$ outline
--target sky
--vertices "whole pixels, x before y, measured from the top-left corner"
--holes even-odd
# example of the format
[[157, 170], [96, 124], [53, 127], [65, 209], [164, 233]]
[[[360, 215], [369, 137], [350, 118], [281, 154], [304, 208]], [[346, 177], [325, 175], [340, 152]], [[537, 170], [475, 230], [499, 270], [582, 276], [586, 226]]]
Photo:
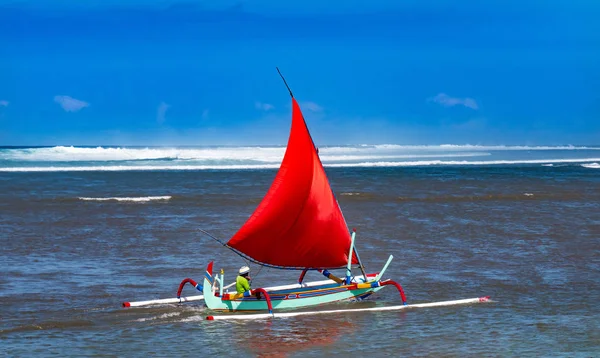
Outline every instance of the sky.
[[332, 1], [306, 0], [299, 2], [264, 0], [230, 1], [103, 0], [74, 1], [0, 0], [0, 145], [285, 145], [291, 124], [291, 100], [275, 68], [281, 69], [301, 108], [317, 145], [364, 144], [600, 145], [600, 20], [600, 1], [482, 1], [478, 0]]

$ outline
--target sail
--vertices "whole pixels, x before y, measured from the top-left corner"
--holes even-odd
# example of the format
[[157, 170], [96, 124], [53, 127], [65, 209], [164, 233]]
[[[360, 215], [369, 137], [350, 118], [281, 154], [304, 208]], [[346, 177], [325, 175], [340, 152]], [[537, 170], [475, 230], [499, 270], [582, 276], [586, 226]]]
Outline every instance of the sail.
[[[286, 268], [339, 268], [347, 265], [351, 239], [345, 220], [329, 184], [328, 180], [297, 102], [292, 96], [292, 124], [286, 151], [279, 170], [269, 190], [253, 214], [231, 239], [227, 242], [227, 246], [258, 263], [265, 265]], [[359, 264], [354, 254], [352, 264]]]

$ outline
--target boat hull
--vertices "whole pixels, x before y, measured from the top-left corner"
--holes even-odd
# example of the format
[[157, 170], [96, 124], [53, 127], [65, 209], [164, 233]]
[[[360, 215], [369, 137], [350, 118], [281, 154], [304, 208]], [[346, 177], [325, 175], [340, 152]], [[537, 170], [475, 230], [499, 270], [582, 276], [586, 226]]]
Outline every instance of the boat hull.
[[[363, 300], [383, 287], [367, 288], [355, 288], [357, 285], [341, 285], [333, 283], [312, 287], [301, 287], [294, 289], [268, 292], [271, 302], [273, 310], [295, 309], [319, 305], [341, 301], [346, 301]], [[258, 299], [255, 294], [248, 297], [239, 297], [239, 294], [225, 294], [221, 298], [214, 292], [205, 292], [204, 298], [206, 306], [211, 310], [220, 311], [267, 311], [269, 307], [263, 293]], [[204, 285], [205, 289], [211, 287], [211, 283], [205, 278]]]

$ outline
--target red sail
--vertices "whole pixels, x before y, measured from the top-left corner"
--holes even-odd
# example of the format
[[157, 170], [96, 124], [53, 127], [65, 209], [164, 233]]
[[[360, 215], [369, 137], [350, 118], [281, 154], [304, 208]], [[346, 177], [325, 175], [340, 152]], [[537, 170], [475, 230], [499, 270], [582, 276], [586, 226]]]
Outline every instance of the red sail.
[[[292, 98], [293, 111], [292, 116], [292, 125], [287, 147], [281, 166], [269, 190], [251, 217], [226, 244], [232, 248], [259, 263], [288, 268], [338, 268], [347, 265], [351, 239], [345, 220], [331, 189], [322, 165], [297, 102]], [[353, 255], [353, 265], [359, 262]]]

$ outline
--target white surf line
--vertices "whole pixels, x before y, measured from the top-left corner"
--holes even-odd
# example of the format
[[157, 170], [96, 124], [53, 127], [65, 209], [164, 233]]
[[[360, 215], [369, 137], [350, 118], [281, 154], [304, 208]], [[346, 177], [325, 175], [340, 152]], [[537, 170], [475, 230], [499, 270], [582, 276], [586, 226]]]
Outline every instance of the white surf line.
[[78, 197], [78, 199], [86, 201], [124, 201], [141, 202], [145, 202], [155, 200], [169, 200], [173, 197], [169, 196], [148, 196], [146, 197]]
[[600, 169], [600, 164], [598, 163], [592, 163], [590, 164], [583, 164], [580, 166], [587, 168]]
[[561, 163], [566, 164], [591, 162], [598, 161], [597, 158], [574, 158], [572, 159], [534, 159], [530, 160], [526, 159], [520, 160], [501, 160], [479, 161], [445, 161], [441, 160], [421, 161], [409, 161], [387, 162], [382, 161], [376, 162], [346, 163], [322, 163], [326, 167], [342, 167], [346, 168], [355, 167], [403, 167], [426, 166], [481, 166], [513, 165], [524, 164], [538, 164]]
[[[70, 172], [93, 171], [171, 171], [224, 170], [252, 170], [277, 169], [279, 164], [248, 164], [244, 165], [171, 165], [167, 166], [163, 165], [149, 166], [92, 166], [58, 167], [51, 166], [45, 167], [0, 167], [0, 172]], [[341, 168], [362, 167], [403, 167], [426, 166], [463, 166], [467, 165], [474, 166], [480, 166], [531, 164], [539, 164], [543, 165], [553, 163], [564, 163], [562, 164], [575, 163], [599, 162], [600, 158], [576, 158], [572, 159], [545, 159], [523, 160], [502, 160], [480, 161], [444, 161], [440, 160], [422, 161], [408, 161], [388, 162], [384, 161], [372, 162], [348, 163], [333, 163], [323, 162], [324, 167], [337, 167]]]
[[[266, 169], [275, 169], [279, 167], [279, 164], [272, 164], [270, 165], [171, 165], [167, 166], [163, 165], [133, 166], [83, 166], [61, 167], [50, 166], [46, 167], [8, 167], [0, 168], [0, 172], [66, 172], [111, 171], [185, 171], [189, 170], [193, 171], [200, 170], [243, 170]], [[596, 161], [600, 160], [598, 157]]]
[[457, 300], [436, 302], [415, 304], [390, 306], [384, 307], [363, 308], [347, 309], [335, 310], [317, 311], [295, 312], [290, 312], [267, 314], [269, 313], [261, 314], [231, 315], [207, 316], [205, 320], [244, 320], [261, 319], [276, 318], [293, 317], [305, 315], [330, 314], [335, 313], [360, 312], [373, 311], [390, 311], [407, 309], [412, 308], [421, 308], [447, 306], [476, 303], [491, 302], [489, 296]]

